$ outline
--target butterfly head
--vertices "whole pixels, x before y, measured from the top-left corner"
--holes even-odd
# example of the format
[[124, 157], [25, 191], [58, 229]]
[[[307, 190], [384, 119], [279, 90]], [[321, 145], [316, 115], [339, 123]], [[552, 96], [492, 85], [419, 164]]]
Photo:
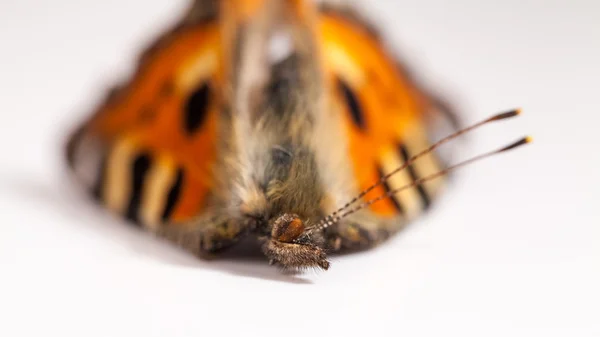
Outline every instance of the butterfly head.
[[312, 239], [306, 236], [306, 224], [300, 217], [294, 214], [285, 213], [277, 218], [273, 224], [270, 238], [265, 241], [263, 245], [263, 251], [269, 259], [271, 264], [275, 264], [285, 269], [298, 270], [310, 268], [321, 268], [325, 270], [329, 269], [329, 263], [325, 252], [320, 246], [318, 240]]

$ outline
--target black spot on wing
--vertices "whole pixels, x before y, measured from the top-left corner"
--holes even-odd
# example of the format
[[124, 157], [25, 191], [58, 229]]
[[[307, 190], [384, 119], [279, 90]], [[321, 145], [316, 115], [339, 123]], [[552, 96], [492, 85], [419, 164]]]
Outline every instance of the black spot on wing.
[[183, 119], [185, 131], [190, 135], [197, 131], [206, 118], [210, 102], [211, 90], [208, 82], [203, 82], [191, 95], [187, 101], [184, 110], [184, 117]]
[[91, 189], [91, 193], [93, 197], [97, 200], [101, 200], [103, 193], [106, 177], [108, 157], [106, 153], [104, 153], [100, 161], [100, 165], [96, 179]]
[[[403, 206], [395, 196], [392, 196], [388, 198], [393, 204], [396, 209], [400, 214], [404, 214], [405, 212], [404, 208]], [[382, 179], [385, 175], [385, 174], [382, 168], [380, 167], [379, 167], [377, 168], [379, 179]], [[390, 192], [392, 190], [387, 181], [382, 184], [384, 188], [386, 193]]]
[[131, 189], [131, 195], [128, 207], [126, 213], [126, 218], [135, 222], [138, 222], [138, 212], [141, 204], [142, 192], [146, 175], [151, 165], [151, 158], [148, 154], [144, 153], [137, 156], [133, 162], [131, 170], [131, 180], [132, 184]]
[[354, 123], [359, 129], [364, 130], [366, 129], [366, 124], [364, 116], [364, 112], [358, 98], [355, 93], [350, 86], [341, 79], [338, 79], [338, 87], [343, 96]]
[[169, 221], [170, 217], [173, 212], [178, 200], [179, 200], [183, 184], [184, 174], [183, 169], [179, 168], [174, 182], [169, 191], [163, 212], [162, 217], [162, 221]]
[[[431, 205], [431, 201], [424, 186], [422, 184], [415, 186], [421, 199], [421, 202], [424, 210], [428, 209]], [[399, 145], [398, 147], [400, 155], [404, 162], [406, 162], [410, 159], [410, 155], [407, 148], [403, 145]], [[413, 182], [420, 179], [413, 165], [408, 165], [407, 169], [411, 178]]]

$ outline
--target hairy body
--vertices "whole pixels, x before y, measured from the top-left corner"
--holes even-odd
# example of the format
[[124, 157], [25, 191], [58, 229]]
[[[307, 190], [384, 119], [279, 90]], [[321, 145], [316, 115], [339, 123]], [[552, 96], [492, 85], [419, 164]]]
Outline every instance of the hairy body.
[[[430, 146], [428, 121], [438, 112], [451, 116], [440, 100], [429, 95], [411, 79], [384, 47], [378, 34], [352, 11], [328, 6], [318, 10], [310, 1], [288, 0], [196, 0], [180, 23], [141, 55], [138, 73], [129, 83], [113, 91], [92, 117], [71, 138], [67, 147], [69, 165], [103, 205], [201, 257], [231, 246], [245, 236], [256, 236], [270, 262], [286, 268], [329, 268], [326, 252], [344, 249], [363, 249], [382, 242], [427, 208], [442, 186], [442, 177], [419, 183], [378, 203], [331, 222], [331, 214], [375, 182], [382, 181], [360, 197], [378, 196], [440, 170], [440, 163], [435, 153], [428, 153], [417, 163], [409, 163], [409, 157]], [[272, 46], [276, 39], [285, 42], [284, 52], [273, 57]], [[384, 177], [404, 163], [407, 169], [392, 177]]]

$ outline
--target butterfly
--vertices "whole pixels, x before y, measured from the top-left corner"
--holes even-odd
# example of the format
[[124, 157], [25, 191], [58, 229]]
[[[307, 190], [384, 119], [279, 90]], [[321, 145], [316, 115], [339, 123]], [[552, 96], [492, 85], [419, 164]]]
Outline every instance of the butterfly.
[[[447, 168], [436, 150], [442, 144], [484, 124], [518, 115], [519, 110], [508, 111], [463, 129], [449, 105], [419, 85], [386, 46], [373, 26], [349, 7], [316, 4], [306, 0], [195, 0], [177, 25], [163, 34], [139, 57], [136, 73], [127, 83], [114, 87], [88, 120], [71, 135], [66, 146], [66, 158], [72, 172], [100, 204], [121, 216], [203, 258], [233, 246], [243, 238], [255, 236], [269, 262], [286, 269], [329, 268], [328, 252], [360, 250], [380, 244], [428, 209], [443, 189], [446, 174], [455, 168], [487, 156], [512, 149], [529, 142], [528, 136], [501, 149]], [[436, 143], [432, 142], [438, 120], [444, 119], [458, 131]]]

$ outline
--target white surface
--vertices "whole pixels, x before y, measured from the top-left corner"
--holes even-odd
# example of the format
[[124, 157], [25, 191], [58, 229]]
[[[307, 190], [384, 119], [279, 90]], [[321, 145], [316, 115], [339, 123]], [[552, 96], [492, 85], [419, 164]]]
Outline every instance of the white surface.
[[466, 155], [501, 145], [528, 132], [535, 136], [536, 144], [463, 170], [457, 182], [432, 213], [376, 251], [333, 258], [331, 271], [294, 278], [281, 275], [262, 260], [199, 261], [126, 225], [84, 201], [65, 181], [59, 151], [64, 131], [80, 120], [113, 80], [125, 75], [138, 50], [186, 5], [181, 1], [138, 0], [80, 1], [7, 0], [0, 3], [0, 323], [0, 336], [179, 336], [266, 335], [463, 336], [600, 336], [600, 219], [596, 208], [600, 198], [600, 158], [598, 146], [600, 71], [600, 6], [597, 1], [507, 0], [430, 0], [376, 1], [368, 11], [376, 16], [391, 40], [422, 77], [449, 96], [463, 109], [469, 122], [507, 108], [523, 106], [525, 114], [521, 119], [490, 127], [476, 134]]

